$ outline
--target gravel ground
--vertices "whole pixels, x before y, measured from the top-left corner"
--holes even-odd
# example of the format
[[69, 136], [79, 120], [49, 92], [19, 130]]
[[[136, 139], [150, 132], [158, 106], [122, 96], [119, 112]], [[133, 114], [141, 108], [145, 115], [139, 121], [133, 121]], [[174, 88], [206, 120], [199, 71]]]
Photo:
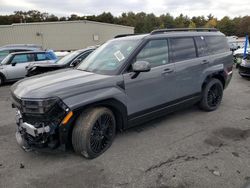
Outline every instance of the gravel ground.
[[9, 84], [0, 88], [0, 187], [16, 188], [27, 187], [94, 187], [125, 187], [180, 188], [237, 188], [241, 187], [250, 180], [250, 96], [250, 81], [242, 78], [235, 72], [232, 81], [224, 93], [224, 98], [219, 110], [212, 112], [202, 112], [195, 106], [166, 116], [118, 134], [111, 148], [99, 157], [93, 160], [87, 160], [71, 152], [25, 152], [17, 146], [15, 138], [15, 112], [11, 107], [9, 96]]

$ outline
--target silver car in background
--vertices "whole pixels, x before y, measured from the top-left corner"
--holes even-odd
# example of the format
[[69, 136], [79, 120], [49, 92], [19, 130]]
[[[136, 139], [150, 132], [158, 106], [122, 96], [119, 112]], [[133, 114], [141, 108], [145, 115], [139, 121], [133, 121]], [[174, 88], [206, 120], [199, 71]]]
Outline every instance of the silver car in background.
[[57, 58], [53, 51], [31, 51], [27, 52], [22, 52], [12, 53], [5, 57], [0, 64], [0, 85], [1, 85], [5, 82], [15, 81], [24, 78], [27, 73], [26, 67], [31, 63], [38, 62], [48, 63], [52, 63], [56, 61], [58, 59]]
[[9, 44], [11, 45], [7, 45], [0, 47], [0, 62], [8, 55], [11, 53], [19, 52], [32, 51], [40, 51], [42, 50], [42, 46], [34, 44]]

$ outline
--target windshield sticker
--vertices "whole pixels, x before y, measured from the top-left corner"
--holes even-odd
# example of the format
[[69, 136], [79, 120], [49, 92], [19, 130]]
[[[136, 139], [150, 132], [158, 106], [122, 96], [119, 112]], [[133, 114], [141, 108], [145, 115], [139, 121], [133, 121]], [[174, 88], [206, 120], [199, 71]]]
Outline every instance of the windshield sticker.
[[117, 59], [119, 62], [125, 59], [124, 55], [120, 52], [122, 51], [118, 51], [114, 53], [114, 55]]

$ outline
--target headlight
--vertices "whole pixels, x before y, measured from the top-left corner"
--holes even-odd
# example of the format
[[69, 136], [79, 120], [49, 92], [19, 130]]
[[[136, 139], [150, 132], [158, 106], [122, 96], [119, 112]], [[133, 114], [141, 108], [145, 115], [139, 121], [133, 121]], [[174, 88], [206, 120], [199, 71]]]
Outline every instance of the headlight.
[[36, 113], [41, 114], [45, 113], [53, 107], [59, 100], [58, 98], [49, 98], [45, 99], [22, 99], [22, 109], [24, 113]]

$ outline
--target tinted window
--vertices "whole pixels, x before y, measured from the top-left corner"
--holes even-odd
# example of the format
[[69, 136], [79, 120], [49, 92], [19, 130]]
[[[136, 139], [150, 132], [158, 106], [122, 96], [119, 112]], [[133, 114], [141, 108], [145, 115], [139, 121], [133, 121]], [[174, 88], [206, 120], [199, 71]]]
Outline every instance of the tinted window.
[[0, 61], [4, 59], [9, 53], [9, 51], [7, 50], [3, 50], [5, 51], [0, 51]]
[[229, 47], [226, 39], [224, 36], [209, 36], [205, 37], [205, 40], [208, 46], [210, 52], [214, 54], [217, 53], [219, 53], [229, 51]]
[[139, 53], [136, 58], [136, 61], [146, 61], [150, 63], [151, 67], [154, 67], [166, 64], [168, 63], [168, 43], [166, 39], [161, 39], [163, 40], [153, 40], [149, 41], [146, 45]]
[[200, 37], [195, 37], [196, 47], [197, 45], [198, 56], [200, 57], [204, 56], [209, 55], [209, 51], [207, 47], [207, 45], [203, 36], [198, 36]]
[[44, 53], [41, 53], [37, 54], [37, 61], [41, 61], [50, 60], [51, 59], [48, 54]]
[[85, 59], [92, 51], [93, 53], [92, 49], [91, 51], [89, 51], [83, 54], [76, 59], [79, 59], [81, 61]]
[[0, 56], [4, 56], [2, 55], [7, 56], [10, 52], [8, 50], [3, 50], [5, 51], [0, 51]]
[[191, 59], [196, 57], [196, 51], [194, 42], [193, 38], [172, 38], [171, 37], [170, 42], [172, 48], [173, 60], [174, 62], [186, 60]]
[[19, 54], [15, 55], [11, 62], [12, 63], [23, 63], [30, 62], [34, 61], [34, 54]]

